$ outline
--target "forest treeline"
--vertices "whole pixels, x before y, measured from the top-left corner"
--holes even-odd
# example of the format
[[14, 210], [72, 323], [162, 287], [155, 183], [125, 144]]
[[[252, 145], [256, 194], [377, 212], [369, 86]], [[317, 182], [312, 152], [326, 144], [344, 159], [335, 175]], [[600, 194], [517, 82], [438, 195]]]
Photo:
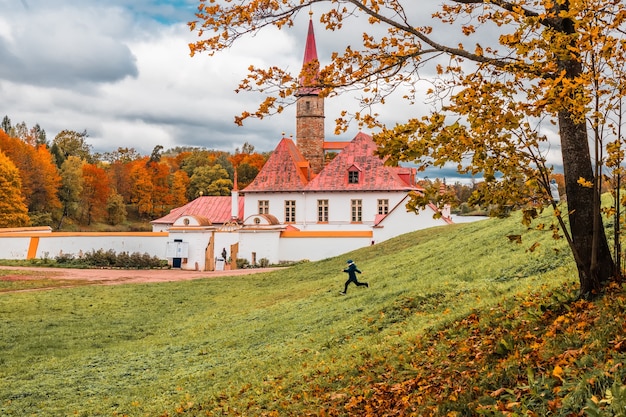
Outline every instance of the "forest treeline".
[[236, 168], [237, 185], [241, 190], [254, 179], [270, 154], [255, 152], [254, 147], [247, 143], [233, 153], [194, 147], [181, 147], [165, 150], [160, 145], [155, 147], [150, 155], [141, 155], [133, 148], [122, 148], [101, 154], [93, 152], [87, 141], [88, 133], [63, 129], [50, 142], [41, 126], [28, 127], [24, 122], [13, 125], [9, 117], [5, 116], [0, 127], [0, 227], [49, 226], [56, 230], [67, 229], [99, 223], [118, 226], [126, 223], [129, 218], [145, 222], [167, 214], [171, 209], [183, 205], [201, 195], [230, 195], [233, 188]]
[[[0, 128], [0, 227], [49, 226], [55, 230], [92, 230], [97, 225], [108, 225], [109, 230], [121, 230], [129, 227], [134, 230], [150, 230], [147, 222], [167, 214], [172, 209], [181, 206], [202, 195], [230, 195], [236, 177], [238, 189], [243, 189], [252, 182], [269, 157], [270, 153], [258, 153], [250, 143], [245, 143], [233, 153], [197, 147], [178, 147], [166, 150], [160, 145], [156, 146], [150, 155], [141, 155], [133, 148], [121, 147], [114, 151], [95, 154], [87, 141], [88, 133], [63, 129], [50, 141], [39, 124], [29, 128], [24, 122], [13, 125], [9, 117], [4, 115]], [[454, 184], [445, 186], [446, 199], [466, 213], [470, 211], [467, 202], [477, 185]], [[423, 180], [427, 198], [439, 198], [442, 180]]]

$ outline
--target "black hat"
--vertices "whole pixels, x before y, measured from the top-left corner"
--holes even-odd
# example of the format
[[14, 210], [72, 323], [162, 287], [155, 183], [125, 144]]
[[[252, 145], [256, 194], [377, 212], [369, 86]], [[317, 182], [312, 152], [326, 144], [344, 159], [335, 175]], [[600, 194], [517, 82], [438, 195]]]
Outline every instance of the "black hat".
[[353, 262], [350, 258], [349, 261], [348, 259], [346, 263], [351, 264], [349, 263], [353, 263]]

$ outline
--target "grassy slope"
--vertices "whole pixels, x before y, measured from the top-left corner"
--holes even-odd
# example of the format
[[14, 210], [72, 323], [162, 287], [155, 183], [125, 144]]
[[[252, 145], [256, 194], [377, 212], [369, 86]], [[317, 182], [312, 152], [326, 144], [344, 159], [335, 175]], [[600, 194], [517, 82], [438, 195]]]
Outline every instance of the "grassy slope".
[[[266, 274], [176, 283], [62, 289], [31, 293], [0, 294], [0, 415], [83, 416], [228, 415], [382, 415], [396, 411], [401, 415], [474, 415], [480, 410], [489, 416], [510, 412], [563, 415], [580, 410], [591, 395], [601, 395], [619, 373], [621, 356], [622, 293], [616, 292], [595, 305], [574, 301], [575, 269], [563, 242], [552, 242], [549, 232], [525, 231], [517, 217], [421, 231], [338, 257]], [[371, 289], [351, 287], [345, 298], [338, 294], [346, 277], [342, 270], [347, 258], [355, 259]], [[509, 243], [508, 234], [523, 234], [523, 244]], [[528, 249], [536, 241], [543, 243], [531, 253]]]

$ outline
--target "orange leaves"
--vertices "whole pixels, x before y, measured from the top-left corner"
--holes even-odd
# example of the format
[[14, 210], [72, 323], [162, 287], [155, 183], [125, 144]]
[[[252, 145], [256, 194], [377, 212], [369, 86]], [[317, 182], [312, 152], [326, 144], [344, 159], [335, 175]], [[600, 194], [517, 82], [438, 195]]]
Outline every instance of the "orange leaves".
[[0, 227], [18, 227], [30, 225], [30, 220], [27, 207], [20, 193], [21, 183], [19, 172], [15, 165], [0, 149]]
[[61, 180], [57, 168], [53, 162], [53, 158], [48, 148], [40, 145], [30, 144], [23, 140], [9, 136], [0, 129], [0, 148], [18, 169], [21, 181], [20, 194], [31, 212], [50, 212], [61, 207], [57, 191]]
[[462, 33], [466, 36], [468, 36], [472, 34], [476, 31], [476, 28], [473, 26], [475, 25], [463, 25], [461, 29], [462, 29]]
[[564, 372], [562, 368], [558, 365], [556, 365], [552, 371], [552, 376], [553, 376], [557, 378], [562, 382], [564, 382], [563, 375]]
[[82, 219], [86, 224], [90, 224], [93, 220], [100, 220], [105, 216], [107, 201], [112, 191], [109, 178], [105, 170], [93, 164], [89, 164], [85, 163], [82, 167], [82, 179], [83, 189], [81, 195], [81, 213]]

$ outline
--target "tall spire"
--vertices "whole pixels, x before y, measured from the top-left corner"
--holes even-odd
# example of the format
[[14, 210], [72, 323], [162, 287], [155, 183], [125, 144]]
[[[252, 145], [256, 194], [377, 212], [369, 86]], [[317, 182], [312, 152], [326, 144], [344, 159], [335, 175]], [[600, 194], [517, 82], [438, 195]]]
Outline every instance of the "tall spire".
[[321, 89], [319, 85], [319, 65], [313, 28], [312, 13], [310, 18], [304, 54], [303, 66], [300, 78], [300, 87], [296, 93], [296, 144], [301, 153], [310, 165], [312, 171], [315, 175], [321, 171], [324, 165], [324, 99], [321, 95]]
[[302, 70], [300, 80], [300, 86], [305, 88], [300, 89], [299, 93], [304, 94], [316, 94], [320, 91], [317, 89], [311, 89], [311, 87], [315, 86], [319, 73], [319, 62], [317, 54], [315, 37], [314, 33], [312, 17], [312, 12], [310, 12], [310, 18], [304, 54]]
[[312, 17], [310, 13], [310, 19], [308, 28], [308, 32], [306, 41], [304, 57], [303, 61], [303, 65], [306, 65], [318, 60], [316, 48], [316, 45], [314, 31]]

